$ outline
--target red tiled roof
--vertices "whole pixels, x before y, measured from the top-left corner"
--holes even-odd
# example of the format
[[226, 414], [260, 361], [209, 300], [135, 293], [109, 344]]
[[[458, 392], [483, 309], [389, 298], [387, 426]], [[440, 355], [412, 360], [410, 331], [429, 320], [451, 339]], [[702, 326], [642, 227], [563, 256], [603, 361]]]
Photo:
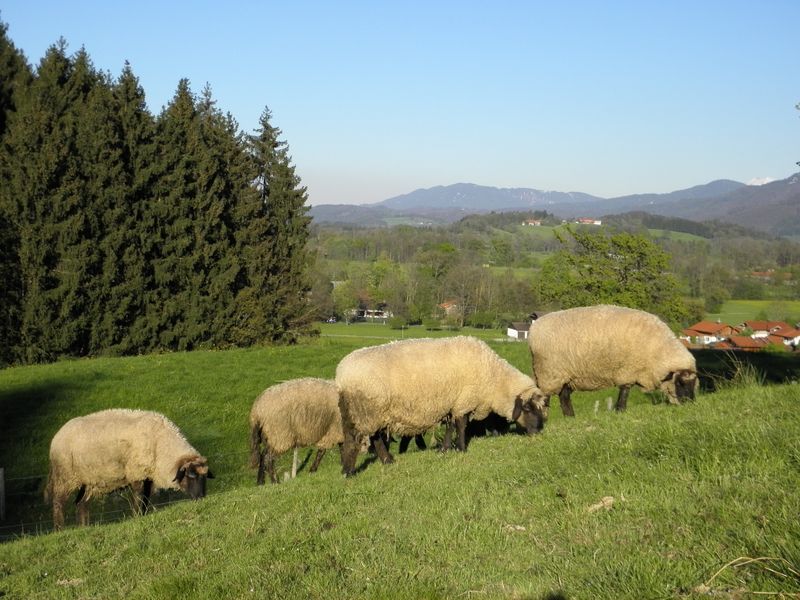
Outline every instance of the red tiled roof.
[[791, 328], [786, 322], [776, 321], [753, 320], [751, 321], [745, 321], [743, 324], [745, 328], [755, 331], [769, 331], [776, 328], [782, 329], [780, 330]]
[[734, 347], [744, 349], [762, 349], [765, 345], [763, 339], [755, 339], [748, 336], [730, 336], [729, 341]]
[[732, 327], [724, 323], [720, 323], [705, 321], [701, 321], [684, 330], [684, 332], [694, 332], [702, 334], [713, 334], [719, 332], [723, 329], [729, 327], [733, 329]]
[[791, 339], [800, 336], [800, 330], [791, 327], [787, 329], [782, 329], [774, 332], [770, 337], [775, 336], [787, 339]]

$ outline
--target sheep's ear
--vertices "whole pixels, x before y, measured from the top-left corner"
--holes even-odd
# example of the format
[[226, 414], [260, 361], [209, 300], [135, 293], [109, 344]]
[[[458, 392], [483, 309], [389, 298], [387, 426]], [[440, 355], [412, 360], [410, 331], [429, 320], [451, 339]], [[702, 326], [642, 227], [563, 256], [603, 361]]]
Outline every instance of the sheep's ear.
[[517, 396], [515, 400], [514, 408], [512, 414], [512, 421], [516, 421], [520, 416], [522, 412], [522, 402], [521, 397]]
[[186, 474], [186, 470], [184, 467], [180, 467], [182, 468], [179, 468], [173, 481], [175, 481], [179, 483], [182, 481]]
[[215, 477], [213, 473], [209, 470], [208, 469], [207, 476], [206, 474], [207, 479], [214, 479]]
[[668, 373], [666, 377], [661, 380], [663, 382], [669, 381], [670, 380], [674, 378], [675, 373], [676, 372], [672, 371]]

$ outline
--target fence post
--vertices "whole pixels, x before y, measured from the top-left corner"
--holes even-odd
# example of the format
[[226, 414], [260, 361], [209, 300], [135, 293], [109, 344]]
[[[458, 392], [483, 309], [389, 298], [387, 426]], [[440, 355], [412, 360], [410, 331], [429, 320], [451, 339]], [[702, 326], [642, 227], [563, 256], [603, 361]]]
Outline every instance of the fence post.
[[5, 491], [4, 472], [4, 468], [0, 467], [0, 521], [5, 520]]

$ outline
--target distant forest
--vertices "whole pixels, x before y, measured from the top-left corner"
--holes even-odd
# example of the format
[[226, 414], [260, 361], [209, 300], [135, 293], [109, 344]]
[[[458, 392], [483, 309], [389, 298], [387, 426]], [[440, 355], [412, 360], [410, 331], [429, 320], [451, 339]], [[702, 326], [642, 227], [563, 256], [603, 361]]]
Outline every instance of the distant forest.
[[[554, 214], [539, 212], [506, 212], [467, 216], [452, 225], [422, 228], [409, 226], [367, 228], [326, 225], [312, 227], [311, 243], [317, 255], [314, 300], [319, 314], [343, 315], [348, 307], [377, 308], [385, 306], [407, 323], [423, 322], [438, 313], [437, 322], [491, 327], [523, 319], [532, 311], [568, 307], [581, 302], [606, 301], [623, 303], [656, 312], [676, 326], [701, 319], [708, 312], [716, 312], [727, 299], [763, 299], [786, 300], [800, 298], [800, 243], [720, 222], [698, 222], [637, 212], [602, 217], [603, 226], [565, 226]], [[624, 257], [641, 252], [645, 260], [642, 265], [662, 264], [661, 271], [652, 274], [651, 287], [666, 281], [673, 290], [663, 298], [632, 298], [620, 282]], [[606, 286], [587, 295], [592, 288], [588, 273], [580, 273], [588, 255], [609, 253], [613, 244], [616, 260], [594, 265], [609, 279]], [[461, 307], [447, 315], [443, 305]], [[522, 225], [531, 219], [540, 222], [541, 226]], [[620, 251], [620, 244], [627, 244], [627, 252]], [[332, 280], [337, 284], [326, 289], [326, 283]], [[567, 257], [584, 258], [570, 262]]]
[[287, 147], [266, 108], [254, 133], [241, 133], [235, 120], [217, 107], [208, 86], [197, 96], [186, 79], [179, 82], [172, 101], [157, 116], [148, 112], [144, 92], [129, 64], [116, 79], [96, 69], [84, 48], [69, 56], [63, 39], [49, 48], [34, 70], [8, 37], [6, 24], [0, 24], [0, 278], [0, 365], [48, 361], [63, 357], [125, 354], [290, 341], [310, 331], [313, 317], [309, 308], [307, 195], [292, 166]]

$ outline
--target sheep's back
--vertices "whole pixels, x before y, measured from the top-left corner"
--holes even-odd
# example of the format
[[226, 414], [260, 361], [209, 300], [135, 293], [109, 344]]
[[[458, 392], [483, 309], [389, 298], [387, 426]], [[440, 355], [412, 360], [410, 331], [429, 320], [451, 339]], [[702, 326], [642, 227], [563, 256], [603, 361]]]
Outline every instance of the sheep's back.
[[153, 422], [162, 427], [161, 419], [153, 419], [153, 413], [115, 409], [75, 418], [66, 423], [56, 434], [51, 442], [50, 458], [55, 486], [87, 485], [87, 495], [112, 491], [133, 482], [153, 478], [156, 451], [152, 429]]
[[473, 338], [460, 336], [452, 338], [407, 340], [358, 350], [343, 358], [337, 368], [336, 377], [349, 418], [361, 433], [370, 433], [385, 428], [394, 434], [409, 435], [423, 432], [439, 423], [447, 414], [466, 414], [482, 400], [487, 383], [496, 379], [494, 354], [485, 343]]
[[333, 381], [315, 378], [303, 378], [288, 381], [272, 386], [263, 392], [254, 403], [251, 412], [251, 423], [259, 425], [266, 440], [273, 452], [282, 453], [294, 447], [316, 446], [322, 448], [329, 448], [343, 441], [340, 416], [338, 404], [339, 398], [338, 388]]
[[655, 316], [644, 311], [608, 305], [569, 309], [547, 314], [533, 322], [528, 334], [536, 383], [547, 394], [557, 394], [566, 382], [575, 390], [590, 390], [629, 384], [638, 384], [647, 389], [654, 389], [660, 380], [671, 371], [683, 368], [694, 368], [694, 359], [665, 323]]

